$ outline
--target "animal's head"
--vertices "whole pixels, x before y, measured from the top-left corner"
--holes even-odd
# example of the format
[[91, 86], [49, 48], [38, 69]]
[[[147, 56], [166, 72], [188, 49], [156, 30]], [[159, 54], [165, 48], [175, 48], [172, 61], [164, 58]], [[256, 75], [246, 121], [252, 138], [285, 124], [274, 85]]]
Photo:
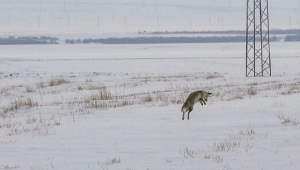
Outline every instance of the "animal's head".
[[207, 102], [208, 97], [213, 94], [209, 92], [206, 92], [204, 96], [204, 100]]

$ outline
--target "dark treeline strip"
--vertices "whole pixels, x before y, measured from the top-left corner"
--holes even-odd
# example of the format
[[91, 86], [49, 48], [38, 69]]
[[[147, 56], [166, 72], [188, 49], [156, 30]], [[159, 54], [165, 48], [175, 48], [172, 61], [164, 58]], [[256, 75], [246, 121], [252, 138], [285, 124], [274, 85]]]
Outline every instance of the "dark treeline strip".
[[290, 42], [296, 41], [300, 41], [300, 34], [296, 35], [290, 35], [286, 36], [285, 41]]
[[[144, 31], [142, 32], [138, 32], [138, 34], [246, 34], [246, 31], [244, 30], [228, 30], [224, 31], [160, 31], [148, 32]], [[300, 34], [300, 29], [285, 29], [287, 30], [279, 29], [273, 29], [268, 32], [271, 34]]]
[[[178, 43], [210, 43], [243, 42], [247, 41], [245, 36], [213, 36], [211, 37], [133, 37], [115, 38], [93, 39], [92, 38], [86, 39], [68, 39], [64, 42], [67, 44], [87, 44], [91, 43], [110, 44], [155, 44]], [[0, 38], [0, 45], [9, 45], [32, 44], [58, 44], [59, 39], [55, 37], [48, 37], [44, 36], [40, 37], [17, 37], [11, 36], [8, 38]], [[295, 35], [289, 35], [285, 36], [284, 41], [289, 42], [296, 41], [300, 41], [300, 33]], [[279, 37], [273, 36], [269, 38], [271, 42], [276, 41], [283, 40]]]
[[17, 37], [11, 36], [7, 38], [0, 38], [0, 45], [16, 45], [33, 44], [58, 44], [58, 41], [59, 39], [55, 37], [48, 37], [44, 36], [38, 37]]
[[[116, 38], [96, 39], [89, 39], [79, 40], [81, 39], [73, 40], [68, 39], [64, 42], [67, 44], [85, 44], [91, 43], [112, 44], [156, 44], [177, 43], [214, 43], [235, 42], [243, 42], [247, 41], [245, 36], [241, 36], [221, 37], [213, 36], [215, 37], [145, 37], [125, 38]], [[277, 37], [274, 36], [270, 38], [270, 41], [276, 41]]]

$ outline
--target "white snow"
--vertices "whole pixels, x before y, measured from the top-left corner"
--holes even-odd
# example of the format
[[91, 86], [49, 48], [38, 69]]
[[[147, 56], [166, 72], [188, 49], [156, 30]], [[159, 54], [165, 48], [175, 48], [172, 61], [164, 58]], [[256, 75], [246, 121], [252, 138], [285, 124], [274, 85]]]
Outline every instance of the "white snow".
[[[146, 45], [38, 45], [0, 46], [0, 169], [149, 169], [300, 169], [300, 119], [299, 104], [300, 96], [299, 43], [272, 43], [272, 77], [245, 77], [245, 43]], [[188, 94], [195, 90], [207, 90], [214, 94], [208, 101], [206, 106], [196, 104], [189, 120], [181, 120], [181, 107]], [[100, 99], [99, 91], [114, 96], [106, 100]], [[70, 82], [51, 86], [50, 82], [60, 79]], [[21, 102], [20, 107], [12, 107]]]

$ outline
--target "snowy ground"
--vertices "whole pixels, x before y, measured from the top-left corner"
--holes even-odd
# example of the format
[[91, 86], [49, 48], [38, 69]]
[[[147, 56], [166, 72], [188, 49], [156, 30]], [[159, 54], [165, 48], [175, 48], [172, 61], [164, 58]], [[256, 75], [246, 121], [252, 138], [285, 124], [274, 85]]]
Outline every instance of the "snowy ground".
[[[300, 93], [300, 64], [299, 43], [272, 43], [272, 77], [254, 78], [245, 78], [245, 44], [236, 43], [230, 44], [221, 44], [130, 45], [76, 45], [0, 46], [0, 169], [101, 169], [207, 169], [300, 169], [300, 113], [299, 109]], [[206, 90], [213, 93], [206, 106], [196, 105], [188, 120], [181, 120], [181, 107], [188, 94], [195, 90]]]

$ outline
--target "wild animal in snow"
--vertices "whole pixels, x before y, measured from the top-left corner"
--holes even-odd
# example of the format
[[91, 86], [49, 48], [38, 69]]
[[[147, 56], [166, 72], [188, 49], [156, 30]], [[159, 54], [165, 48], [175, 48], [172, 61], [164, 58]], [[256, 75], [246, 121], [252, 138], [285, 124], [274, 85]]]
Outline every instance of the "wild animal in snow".
[[181, 110], [183, 114], [182, 116], [182, 120], [184, 120], [184, 116], [187, 111], [188, 111], [188, 115], [187, 118], [189, 121], [189, 115], [190, 113], [193, 109], [195, 103], [200, 102], [203, 107], [203, 104], [206, 105], [207, 99], [212, 93], [203, 91], [194, 91], [196, 92], [192, 92], [187, 98], [184, 104], [183, 105]]

